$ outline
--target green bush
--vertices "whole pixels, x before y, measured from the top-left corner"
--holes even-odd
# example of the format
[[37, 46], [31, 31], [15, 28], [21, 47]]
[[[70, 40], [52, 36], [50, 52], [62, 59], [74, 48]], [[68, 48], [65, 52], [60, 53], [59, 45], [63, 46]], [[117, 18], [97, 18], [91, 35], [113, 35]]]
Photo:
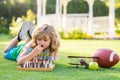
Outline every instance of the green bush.
[[95, 0], [93, 7], [93, 12], [94, 16], [108, 16], [109, 10], [109, 9], [106, 4], [106, 3], [100, 0]]
[[120, 36], [120, 19], [118, 18], [116, 18], [115, 21], [115, 31], [117, 36]]
[[94, 38], [93, 35], [89, 35], [81, 30], [82, 29], [75, 29], [68, 31], [64, 31], [63, 28], [60, 32], [59, 30], [59, 33], [62, 39], [93, 39]]
[[7, 20], [3, 18], [1, 18], [0, 21], [0, 33], [5, 33], [6, 35], [9, 31], [9, 29], [7, 27]]
[[115, 10], [115, 17], [119, 18], [120, 20], [120, 7], [116, 9]]
[[73, 0], [71, 1], [70, 1], [67, 7], [67, 12], [70, 13], [88, 13], [88, 8], [89, 10], [87, 2], [84, 0]]
[[72, 32], [72, 38], [75, 39], [81, 39], [83, 34], [82, 30], [80, 29], [74, 29]]
[[116, 33], [119, 34], [120, 34], [120, 29], [116, 29]]
[[49, 14], [54, 14], [56, 9], [56, 0], [47, 0], [46, 7], [46, 13]]

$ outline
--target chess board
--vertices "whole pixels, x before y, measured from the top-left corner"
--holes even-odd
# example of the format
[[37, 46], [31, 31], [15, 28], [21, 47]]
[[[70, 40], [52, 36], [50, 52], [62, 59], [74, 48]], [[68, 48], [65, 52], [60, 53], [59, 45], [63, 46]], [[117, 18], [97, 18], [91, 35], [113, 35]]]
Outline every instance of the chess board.
[[35, 70], [40, 71], [53, 71], [55, 67], [55, 65], [52, 66], [54, 67], [43, 68], [45, 67], [40, 68], [42, 67], [24, 67], [18, 66], [18, 68], [16, 69], [21, 70], [32, 70], [37, 71]]
[[47, 61], [43, 60], [41, 61], [35, 58], [31, 61], [27, 61], [23, 64], [20, 64], [17, 69], [20, 70], [32, 70], [45, 71], [53, 71], [55, 67], [55, 64], [52, 63], [52, 61]]

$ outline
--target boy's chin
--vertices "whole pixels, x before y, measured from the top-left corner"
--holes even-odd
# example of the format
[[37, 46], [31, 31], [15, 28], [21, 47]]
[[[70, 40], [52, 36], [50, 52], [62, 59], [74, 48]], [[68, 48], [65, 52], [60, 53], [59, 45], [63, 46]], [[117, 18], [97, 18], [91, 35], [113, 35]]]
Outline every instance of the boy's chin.
[[43, 50], [46, 50], [48, 48], [44, 48], [43, 46]]

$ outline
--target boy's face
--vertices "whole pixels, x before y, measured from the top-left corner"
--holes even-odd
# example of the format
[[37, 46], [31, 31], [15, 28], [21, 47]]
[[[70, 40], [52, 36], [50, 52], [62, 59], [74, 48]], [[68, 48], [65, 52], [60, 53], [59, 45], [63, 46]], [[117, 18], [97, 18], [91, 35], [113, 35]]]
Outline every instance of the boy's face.
[[49, 47], [50, 43], [51, 40], [50, 40], [49, 36], [45, 36], [44, 38], [37, 38], [37, 42], [36, 40], [37, 44], [37, 45], [41, 45], [42, 48], [43, 46], [43, 50], [44, 50]]

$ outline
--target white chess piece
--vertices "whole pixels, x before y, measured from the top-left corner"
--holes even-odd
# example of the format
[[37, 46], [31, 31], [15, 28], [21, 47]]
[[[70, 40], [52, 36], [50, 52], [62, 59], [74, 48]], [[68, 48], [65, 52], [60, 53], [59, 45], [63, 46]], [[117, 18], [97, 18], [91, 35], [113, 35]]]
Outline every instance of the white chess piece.
[[53, 64], [51, 59], [49, 62], [49, 68], [53, 68], [54, 65]]

